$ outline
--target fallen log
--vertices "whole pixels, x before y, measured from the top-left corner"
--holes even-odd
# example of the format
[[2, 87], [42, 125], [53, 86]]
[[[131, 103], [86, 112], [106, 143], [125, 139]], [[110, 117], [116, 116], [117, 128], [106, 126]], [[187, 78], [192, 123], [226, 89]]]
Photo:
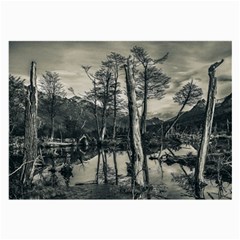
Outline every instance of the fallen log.
[[162, 162], [164, 162], [168, 165], [172, 165], [176, 163], [183, 165], [190, 166], [194, 166], [197, 160], [197, 156], [185, 156], [187, 155], [179, 156], [171, 156], [167, 154], [166, 157], [166, 159]]
[[68, 143], [54, 142], [46, 142], [41, 145], [44, 147], [60, 147], [71, 146], [75, 144], [73, 143]]

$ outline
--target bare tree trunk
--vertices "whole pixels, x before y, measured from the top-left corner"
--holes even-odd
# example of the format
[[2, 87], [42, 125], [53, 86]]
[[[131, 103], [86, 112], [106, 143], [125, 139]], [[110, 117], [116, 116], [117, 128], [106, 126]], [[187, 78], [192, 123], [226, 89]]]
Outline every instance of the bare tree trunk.
[[147, 74], [147, 69], [145, 66], [144, 73], [144, 93], [143, 110], [141, 120], [141, 133], [143, 136], [146, 132], [146, 126], [147, 110], [147, 103], [148, 91]]
[[54, 137], [54, 116], [51, 116], [51, 141], [53, 141]]
[[23, 163], [28, 163], [23, 166], [21, 174], [21, 180], [23, 183], [27, 183], [27, 184], [31, 182], [33, 177], [33, 174], [31, 174], [34, 163], [33, 163], [37, 158], [37, 103], [37, 82], [36, 67], [36, 63], [32, 62], [31, 66], [30, 75], [30, 85], [28, 86], [26, 102], [25, 119], [25, 124], [24, 153], [24, 158]]
[[206, 109], [205, 116], [205, 126], [204, 126], [202, 138], [199, 152], [198, 156], [198, 160], [196, 165], [195, 174], [195, 192], [196, 198], [202, 198], [203, 194], [202, 189], [205, 184], [204, 183], [204, 176], [203, 174], [208, 151], [208, 147], [212, 129], [212, 124], [214, 115], [215, 105], [215, 100], [217, 85], [217, 79], [215, 76], [215, 71], [218, 66], [223, 63], [223, 59], [219, 62], [217, 62], [210, 66], [208, 70], [209, 79], [208, 96]]
[[114, 91], [114, 109], [113, 124], [113, 140], [116, 140], [116, 127], [117, 111], [117, 77], [115, 76]]
[[61, 144], [63, 139], [62, 132], [61, 128], [60, 127], [59, 129], [61, 142]]
[[132, 170], [132, 177], [133, 179], [138, 185], [143, 187], [144, 185], [143, 166], [144, 158], [142, 146], [141, 135], [140, 130], [139, 117], [136, 98], [135, 86], [135, 82], [132, 76], [130, 66], [129, 60], [128, 58], [126, 66], [125, 64], [124, 66], [126, 77], [127, 94], [128, 98], [129, 118], [130, 139], [130, 143], [132, 155], [132, 166], [135, 166]]
[[97, 97], [96, 84], [95, 80], [93, 80], [94, 90], [94, 96], [95, 94], [94, 99], [94, 115], [96, 123], [97, 130], [98, 140], [99, 142], [100, 138], [100, 132], [99, 121], [98, 117], [97, 102]]
[[100, 130], [98, 117], [96, 112], [95, 114], [94, 114], [97, 128], [98, 142], [100, 138]]
[[102, 117], [102, 126], [100, 140], [102, 143], [105, 137], [107, 124], [107, 113], [109, 93], [109, 82], [111, 77], [110, 73], [109, 76], [107, 78], [106, 89], [106, 93], [104, 97], [104, 103]]
[[[106, 131], [106, 114], [105, 112], [102, 120], [102, 128], [101, 132], [100, 141], [103, 142], [105, 137]], [[106, 112], [106, 110], [103, 111]]]

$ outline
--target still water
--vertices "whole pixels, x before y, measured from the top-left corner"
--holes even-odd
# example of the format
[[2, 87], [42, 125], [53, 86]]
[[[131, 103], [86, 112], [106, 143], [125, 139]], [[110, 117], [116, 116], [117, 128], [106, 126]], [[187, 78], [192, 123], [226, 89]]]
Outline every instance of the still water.
[[[114, 151], [107, 149], [98, 150], [94, 149], [83, 150], [75, 146], [74, 148], [46, 149], [43, 152], [44, 161], [47, 163], [47, 167], [43, 170], [42, 175], [45, 179], [53, 173], [58, 186], [67, 186], [68, 192], [72, 192], [69, 197], [78, 198], [74, 194], [82, 190], [86, 191], [85, 195], [79, 195], [80, 198], [90, 199], [94, 194], [94, 198], [104, 198], [103, 194], [111, 194], [105, 198], [117, 199], [120, 198], [131, 198], [130, 194], [125, 196], [115, 194], [113, 186], [120, 188], [124, 186], [130, 187], [131, 178], [128, 173], [127, 164], [130, 162], [127, 151]], [[149, 182], [152, 187], [151, 195], [151, 199], [194, 199], [192, 179], [194, 174], [194, 169], [177, 163], [169, 165], [166, 162], [155, 159], [159, 152], [155, 151], [147, 155], [147, 159], [149, 172]], [[231, 199], [231, 191], [232, 187], [230, 183], [224, 182], [220, 185], [213, 179], [207, 179], [207, 185], [204, 190], [205, 199]], [[190, 145], [182, 145], [177, 151], [171, 150], [176, 157], [188, 154], [196, 155], [197, 151]], [[63, 166], [67, 166], [71, 168], [71, 174], [62, 174], [61, 170]], [[40, 182], [41, 177], [38, 173], [34, 179], [35, 183]], [[170, 154], [169, 150], [164, 150], [162, 155]], [[51, 170], [53, 167], [57, 170], [52, 173]]]

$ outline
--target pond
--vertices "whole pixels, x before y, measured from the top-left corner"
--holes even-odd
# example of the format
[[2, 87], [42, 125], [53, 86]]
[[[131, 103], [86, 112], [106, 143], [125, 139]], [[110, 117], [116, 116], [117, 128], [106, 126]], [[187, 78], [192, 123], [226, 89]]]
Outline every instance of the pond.
[[[49, 198], [70, 199], [129, 199], [133, 198], [131, 190], [131, 177], [128, 170], [129, 156], [127, 151], [106, 149], [82, 149], [78, 147], [67, 147], [63, 148], [55, 148], [43, 149], [43, 155], [46, 166], [42, 171], [35, 175], [34, 182], [37, 185], [41, 185], [45, 180], [54, 188], [59, 190], [61, 194], [54, 194]], [[147, 158], [149, 173], [149, 185], [152, 187], [147, 198], [156, 199], [194, 199], [194, 186], [193, 182], [194, 176], [194, 167], [188, 164], [172, 163], [170, 164], [166, 161], [157, 160], [158, 151], [149, 149]], [[210, 178], [205, 180], [207, 184], [204, 190], [204, 199], [231, 199], [232, 186], [230, 182], [221, 181], [221, 185], [216, 179]], [[191, 145], [181, 145], [178, 150], [165, 149], [162, 153], [164, 155], [174, 154], [177, 158], [184, 155], [190, 154], [194, 156], [198, 153]]]

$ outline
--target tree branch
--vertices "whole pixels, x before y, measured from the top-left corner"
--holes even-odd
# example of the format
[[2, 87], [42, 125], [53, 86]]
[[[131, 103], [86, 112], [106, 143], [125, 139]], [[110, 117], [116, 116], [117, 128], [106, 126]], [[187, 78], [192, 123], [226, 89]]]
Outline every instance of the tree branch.
[[32, 161], [25, 162], [21, 164], [19, 168], [16, 169], [16, 170], [9, 174], [9, 177], [16, 173], [18, 171], [25, 165], [29, 163], [36, 161], [34, 160], [30, 160]]
[[208, 70], [209, 74], [213, 73], [217, 67], [223, 63], [224, 61], [224, 59], [222, 59], [222, 60], [211, 65]]

